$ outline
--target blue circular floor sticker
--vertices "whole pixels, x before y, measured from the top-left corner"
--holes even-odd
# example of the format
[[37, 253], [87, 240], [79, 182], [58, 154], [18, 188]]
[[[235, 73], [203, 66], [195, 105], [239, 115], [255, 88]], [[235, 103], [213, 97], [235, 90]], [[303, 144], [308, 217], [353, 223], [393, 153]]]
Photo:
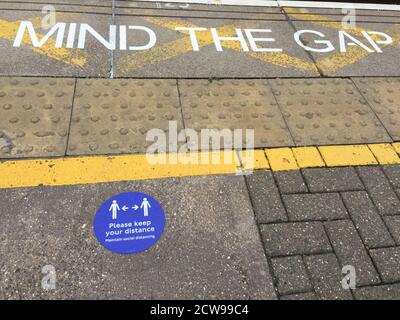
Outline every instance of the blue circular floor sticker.
[[164, 231], [165, 223], [165, 217], [163, 209], [157, 200], [148, 195], [138, 192], [127, 192], [113, 196], [103, 203], [97, 212], [94, 221], [94, 232], [96, 237], [101, 244], [110, 251], [122, 254], [130, 254], [143, 251], [154, 245], [159, 239]]

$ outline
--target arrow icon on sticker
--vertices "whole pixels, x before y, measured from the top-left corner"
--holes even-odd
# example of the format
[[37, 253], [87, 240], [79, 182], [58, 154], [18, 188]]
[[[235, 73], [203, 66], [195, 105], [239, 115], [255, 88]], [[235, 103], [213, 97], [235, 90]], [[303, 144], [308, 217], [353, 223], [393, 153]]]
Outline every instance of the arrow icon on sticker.
[[122, 209], [124, 212], [128, 210], [130, 208], [124, 205], [122, 208]]
[[134, 209], [135, 211], [140, 207], [137, 205], [135, 205], [131, 208]]

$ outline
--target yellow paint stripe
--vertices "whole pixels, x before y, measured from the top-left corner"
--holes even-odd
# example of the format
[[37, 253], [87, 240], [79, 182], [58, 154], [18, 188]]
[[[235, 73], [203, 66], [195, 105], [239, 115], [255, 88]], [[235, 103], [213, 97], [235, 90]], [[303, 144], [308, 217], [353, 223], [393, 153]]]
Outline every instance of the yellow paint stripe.
[[292, 148], [293, 153], [297, 162], [299, 166], [299, 168], [305, 168], [322, 167], [326, 166], [317, 148], [315, 147], [298, 147], [296, 148]]
[[[212, 152], [202, 153], [161, 155], [157, 157], [158, 161], [162, 161], [164, 156], [168, 156], [165, 164], [153, 164], [149, 163], [146, 155], [133, 155], [109, 157], [102, 156], [98, 157], [85, 157], [56, 159], [34, 160], [7, 161], [0, 164], [0, 188], [29, 187], [42, 185], [51, 186], [70, 185], [107, 182], [138, 180], [161, 178], [219, 174], [234, 174], [239, 166], [239, 160], [235, 152]], [[209, 164], [204, 164], [206, 158]], [[199, 163], [203, 164], [197, 164], [192, 161]]]
[[322, 146], [318, 148], [325, 162], [329, 167], [338, 166], [352, 166], [369, 165], [378, 164], [374, 156], [370, 150], [367, 145], [351, 145], [347, 146]]
[[397, 153], [391, 144], [369, 144], [369, 147], [376, 158], [378, 160], [379, 164], [400, 164], [400, 159]]
[[246, 170], [252, 170], [269, 169], [270, 167], [268, 160], [267, 160], [265, 152], [262, 150], [245, 150], [247, 151], [243, 151], [239, 152], [241, 163], [242, 168]]
[[265, 152], [266, 154], [272, 170], [275, 171], [294, 170], [299, 168], [297, 164], [293, 154], [291, 148], [276, 148], [274, 149], [266, 149]]
[[393, 143], [392, 145], [395, 150], [399, 155], [400, 153], [400, 143]]
[[[50, 38], [44, 45], [38, 48], [31, 47], [32, 51], [37, 53], [67, 64], [82, 67], [85, 65], [87, 60], [86, 55], [83, 50], [59, 48], [55, 48], [55, 40]], [[10, 41], [14, 41], [17, 32], [21, 21], [16, 21], [12, 22], [5, 20], [0, 19], [0, 39], [2, 39]], [[25, 33], [22, 43], [25, 45], [31, 45], [31, 40], [27, 33]], [[38, 16], [29, 20], [36, 25], [38, 24]], [[39, 40], [43, 38], [43, 36], [37, 35]]]
[[400, 143], [391, 144], [351, 145], [309, 147], [275, 148], [260, 150], [254, 150], [254, 158], [251, 157], [252, 151], [244, 151], [239, 153], [229, 150], [218, 152], [204, 152], [156, 155], [150, 158], [144, 154], [113, 156], [77, 157], [54, 159], [20, 160], [8, 160], [0, 163], [0, 189], [23, 187], [72, 185], [155, 179], [222, 174], [236, 174], [244, 169], [271, 169], [272, 171], [297, 170], [305, 168], [328, 167], [375, 165], [391, 163], [387, 159], [391, 145], [390, 157], [392, 157], [394, 149], [400, 152]]

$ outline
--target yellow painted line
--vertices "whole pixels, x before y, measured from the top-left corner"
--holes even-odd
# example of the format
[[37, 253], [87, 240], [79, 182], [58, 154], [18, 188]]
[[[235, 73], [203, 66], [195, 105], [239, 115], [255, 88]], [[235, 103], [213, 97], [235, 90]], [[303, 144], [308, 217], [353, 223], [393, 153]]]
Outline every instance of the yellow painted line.
[[[119, 67], [119, 70], [126, 73], [130, 70], [134, 70], [150, 64], [158, 63], [181, 55], [192, 51], [191, 41], [189, 37], [185, 37], [177, 40], [172, 41], [155, 48], [141, 52], [129, 54], [120, 59], [123, 67]], [[228, 49], [234, 50], [247, 55], [253, 58], [285, 68], [294, 68], [306, 71], [309, 70], [318, 73], [316, 66], [312, 63], [303, 60], [299, 58], [278, 52], [244, 52], [240, 43], [229, 41], [222, 41], [221, 46]], [[189, 27], [194, 28], [199, 26], [186, 21], [174, 21], [149, 17], [144, 19], [155, 25], [171, 30], [176, 31], [176, 27]], [[231, 37], [237, 34], [235, 28], [244, 28], [244, 25], [232, 24], [218, 27], [218, 34], [222, 37]], [[214, 44], [214, 41], [209, 31], [195, 33], [198, 42], [199, 48]], [[189, 35], [188, 31], [182, 30], [178, 30], [181, 34]]]
[[248, 150], [240, 152], [229, 150], [218, 152], [203, 152], [162, 154], [150, 156], [143, 154], [112, 156], [77, 157], [53, 159], [15, 160], [7, 160], [0, 163], [0, 189], [9, 188], [87, 184], [157, 179], [177, 177], [200, 176], [223, 174], [236, 174], [244, 169], [280, 171], [322, 167], [328, 167], [357, 166], [400, 163], [392, 161], [394, 149], [400, 152], [400, 143], [391, 144], [349, 145], [310, 147], [272, 148], [261, 150]]
[[322, 146], [318, 148], [325, 162], [329, 167], [340, 166], [350, 166], [371, 165], [378, 164], [374, 156], [370, 150], [367, 145], [351, 145], [347, 146]]
[[[228, 152], [210, 152], [175, 155], [161, 155], [155, 158], [159, 161], [164, 161], [163, 156], [172, 156], [166, 163], [150, 164], [146, 155], [133, 155], [109, 157], [105, 156], [36, 160], [29, 160], [7, 161], [0, 163], [0, 188], [31, 187], [42, 185], [51, 186], [69, 185], [138, 180], [162, 178], [222, 174], [234, 174], [240, 165], [236, 153], [232, 151]], [[208, 159], [208, 164], [202, 164], [205, 160]], [[197, 160], [197, 164], [192, 162]]]
[[380, 164], [400, 164], [400, 159], [397, 153], [391, 144], [369, 144], [368, 146]]
[[266, 154], [272, 170], [275, 171], [294, 170], [299, 169], [299, 168], [297, 164], [292, 151], [291, 148], [276, 148], [272, 149], [266, 149], [265, 152]]
[[322, 167], [326, 166], [317, 148], [315, 147], [295, 147], [297, 148], [292, 148], [293, 153], [296, 160], [298, 164], [300, 169], [307, 168]]
[[395, 150], [399, 155], [400, 153], [400, 143], [393, 143], [392, 145]]
[[[86, 55], [83, 50], [59, 48], [55, 48], [55, 40], [50, 38], [49, 38], [45, 44], [38, 48], [36, 47], [31, 47], [32, 51], [55, 60], [71, 65], [82, 67], [85, 65], [87, 60]], [[9, 41], [13, 41], [15, 37], [19, 27], [21, 21], [13, 21], [11, 22], [6, 20], [0, 19], [0, 39], [8, 40]], [[31, 40], [27, 33], [25, 33], [22, 43], [25, 45], [31, 45]], [[39, 21], [39, 17], [35, 17], [28, 20], [36, 26], [40, 23]], [[40, 40], [44, 37], [38, 34], [38, 39]]]
[[245, 150], [247, 151], [243, 151], [239, 152], [242, 168], [246, 170], [250, 170], [252, 169], [256, 170], [265, 169], [269, 169], [270, 167], [268, 160], [267, 160], [265, 152], [262, 150]]

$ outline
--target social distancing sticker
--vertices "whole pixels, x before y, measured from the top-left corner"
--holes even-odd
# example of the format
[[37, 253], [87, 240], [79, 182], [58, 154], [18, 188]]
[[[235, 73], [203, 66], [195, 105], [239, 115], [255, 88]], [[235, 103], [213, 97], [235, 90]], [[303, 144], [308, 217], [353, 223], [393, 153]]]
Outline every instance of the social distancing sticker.
[[138, 192], [127, 192], [113, 196], [103, 203], [97, 212], [94, 221], [94, 232], [97, 239], [104, 247], [113, 252], [121, 254], [132, 254], [147, 250], [151, 247], [159, 240], [163, 233], [166, 221], [163, 209], [157, 200], [148, 195]]

